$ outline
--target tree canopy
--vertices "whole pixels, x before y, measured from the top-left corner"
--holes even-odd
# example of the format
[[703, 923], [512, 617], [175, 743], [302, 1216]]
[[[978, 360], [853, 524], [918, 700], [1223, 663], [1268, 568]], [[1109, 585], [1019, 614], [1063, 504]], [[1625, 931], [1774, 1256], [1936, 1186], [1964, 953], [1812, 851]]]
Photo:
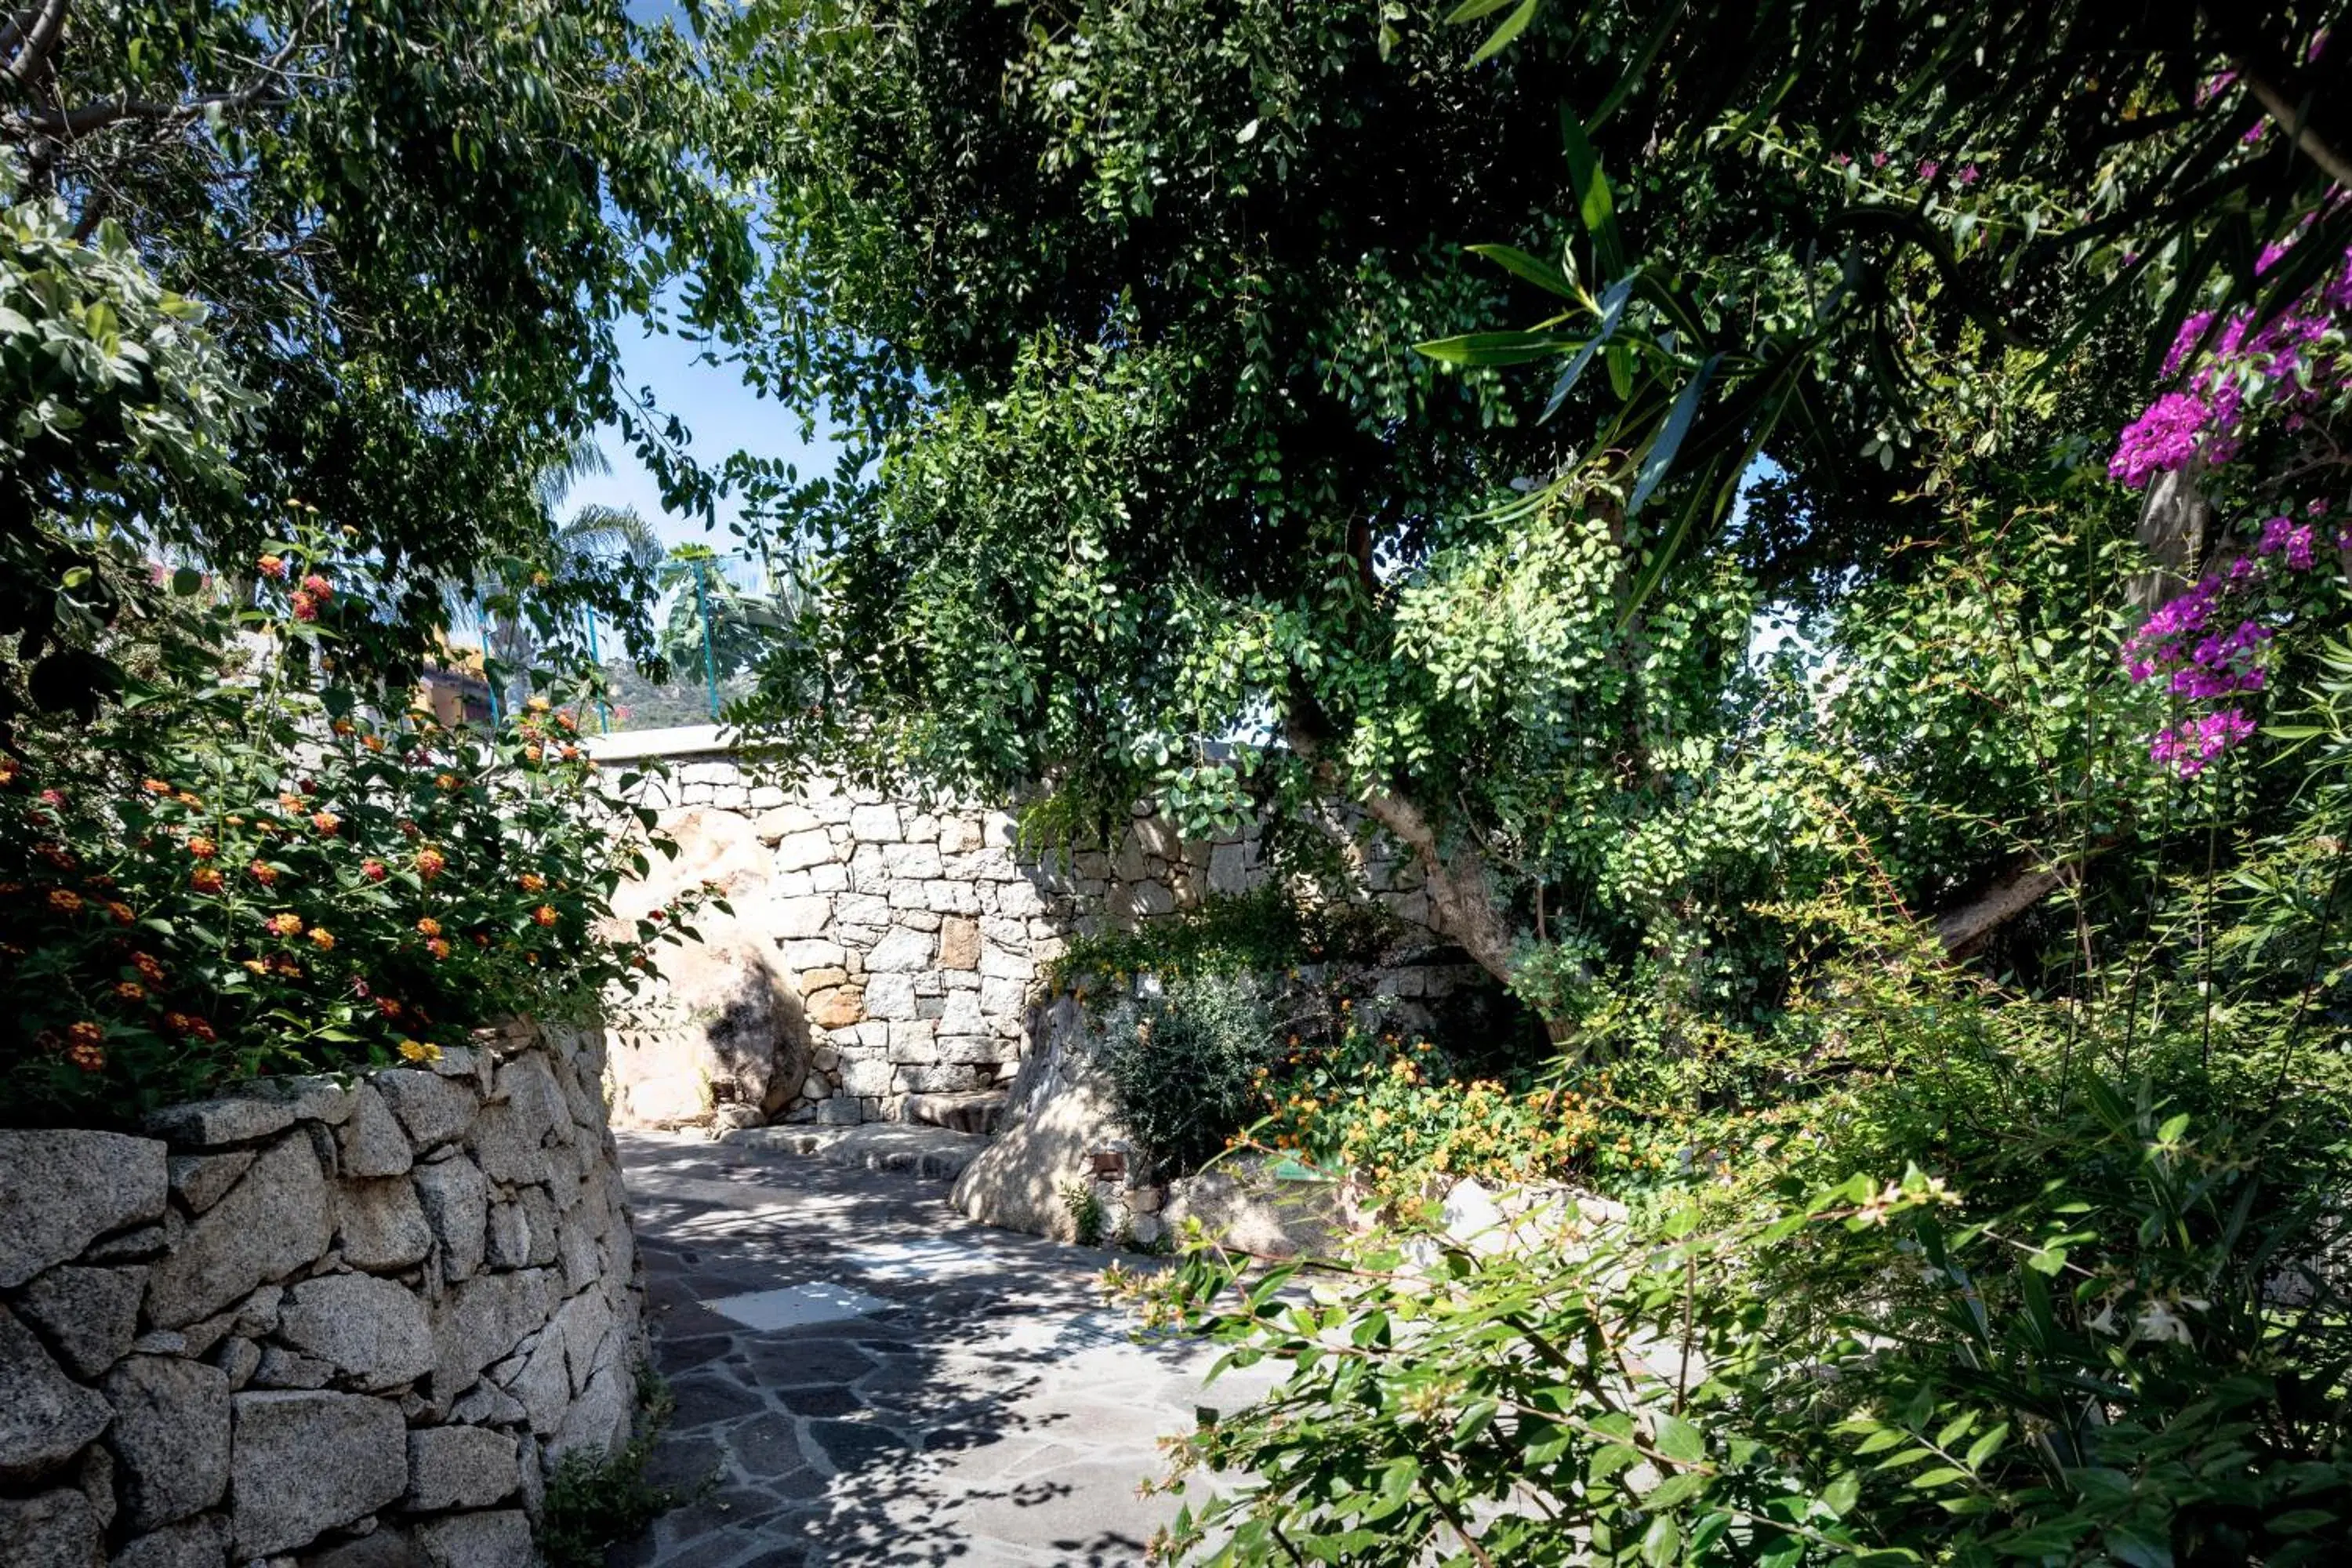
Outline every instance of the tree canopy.
[[[2242, 298], [2272, 310], [2321, 275], [2340, 246], [2321, 17], [2260, 6], [2220, 24], [2124, 7], [1919, 6], [1459, 6], [1454, 21], [1406, 6], [777, 3], [753, 6], [725, 35], [757, 132], [787, 328], [753, 371], [865, 438], [835, 479], [771, 498], [820, 591], [823, 617], [804, 653], [842, 700], [741, 710], [787, 748], [994, 791], [1045, 785], [1064, 823], [1111, 818], [1145, 795], [1202, 824], [1334, 795], [1356, 800], [1423, 862], [1442, 922], [1492, 970], [1525, 973], [1530, 938], [1574, 969], [1559, 911], [1583, 910], [1602, 946], [1663, 942], [1648, 910], [1732, 905], [1773, 855], [1755, 835], [1786, 803], [1720, 786], [1758, 763], [1753, 717], [1773, 676], [1754, 638], [1761, 616], [1805, 615], [1871, 581], [1927, 571], [1942, 451], [1922, 422], [1998, 416], [2047, 431], [2120, 428], [2151, 386], [2167, 322]], [[1948, 835], [1907, 890], [1931, 909], [1995, 875], [2011, 850], [1994, 836]], [[1687, 814], [1701, 796], [1747, 823], [1740, 835], [1698, 833]], [[2257, 279], [2262, 250], [2300, 234], [2290, 262]], [[1643, 863], [1662, 830], [1680, 847], [1670, 873]]]
[[[689, 42], [671, 26], [636, 23], [617, 0], [330, 5], [300, 0], [221, 0], [199, 5], [50, 0], [15, 12], [0, 37], [0, 145], [17, 216], [8, 276], [39, 308], [12, 314], [10, 426], [34, 437], [28, 458], [14, 463], [1, 540], [10, 584], [4, 617], [38, 701], [86, 704], [110, 679], [92, 632], [139, 599], [144, 553], [166, 550], [235, 573], [282, 529], [285, 503], [300, 501], [377, 567], [374, 587], [343, 601], [348, 658], [398, 666], [425, 647], [444, 616], [437, 583], [488, 573], [527, 589], [550, 542], [533, 479], [602, 421], [617, 421], [688, 510], [708, 503], [708, 482], [679, 458], [671, 422], [619, 385], [614, 324], [630, 311], [721, 333], [740, 322], [758, 258], [713, 162], [715, 101]], [[648, 644], [625, 583], [571, 574], [547, 585], [566, 603], [593, 602]], [[64, 279], [59, 248], [86, 239], [146, 278]], [[120, 434], [84, 433], [70, 422], [88, 400], [68, 379], [104, 382], [121, 412]], [[39, 456], [43, 428], [70, 459]], [[100, 548], [107, 532], [132, 539], [126, 552]]]

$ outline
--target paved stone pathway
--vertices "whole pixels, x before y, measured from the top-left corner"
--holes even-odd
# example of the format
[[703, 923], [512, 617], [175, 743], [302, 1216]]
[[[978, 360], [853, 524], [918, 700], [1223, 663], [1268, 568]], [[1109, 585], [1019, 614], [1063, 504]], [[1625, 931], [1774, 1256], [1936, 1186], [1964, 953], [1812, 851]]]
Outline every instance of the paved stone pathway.
[[1132, 1342], [1126, 1317], [1103, 1304], [1093, 1280], [1114, 1255], [973, 1226], [944, 1207], [944, 1183], [844, 1167], [805, 1155], [638, 1135], [620, 1139], [648, 1279], [656, 1364], [677, 1394], [677, 1413], [652, 1468], [669, 1485], [716, 1478], [708, 1496], [661, 1519], [646, 1540], [614, 1553], [614, 1568], [838, 1568], [956, 1564], [956, 1568], [1102, 1568], [1141, 1563], [1151, 1531], [1175, 1510], [1171, 1499], [1138, 1499], [1137, 1481], [1160, 1473], [1155, 1438], [1191, 1427], [1201, 1406], [1234, 1409], [1264, 1389], [1267, 1373], [1230, 1373], [1203, 1387], [1213, 1352], [1193, 1342]]

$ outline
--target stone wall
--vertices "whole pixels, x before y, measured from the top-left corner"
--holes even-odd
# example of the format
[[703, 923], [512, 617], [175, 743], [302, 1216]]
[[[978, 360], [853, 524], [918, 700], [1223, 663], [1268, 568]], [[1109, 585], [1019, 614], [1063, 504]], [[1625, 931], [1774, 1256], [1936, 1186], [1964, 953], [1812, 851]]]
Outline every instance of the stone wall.
[[641, 1289], [616, 1160], [597, 1087], [604, 1067], [597, 1034], [522, 1027], [484, 1033], [433, 1065], [362, 1078], [265, 1080], [150, 1118], [143, 1137], [89, 1131], [0, 1131], [0, 1563], [14, 1568], [216, 1568], [258, 1561], [292, 1568], [526, 1568], [546, 1469], [567, 1450], [607, 1448], [629, 1430], [643, 1338]]
[[[769, 1122], [845, 1124], [905, 1117], [911, 1098], [998, 1092], [1011, 1083], [1039, 1024], [1037, 980], [1072, 936], [1134, 923], [1255, 886], [1265, 878], [1255, 829], [1214, 840], [1184, 839], [1167, 822], [1139, 814], [1114, 851], [1045, 858], [1019, 852], [1015, 818], [1003, 810], [921, 805], [819, 778], [786, 784], [745, 770], [707, 729], [603, 737], [591, 745], [611, 781], [638, 757], [662, 757], [671, 773], [635, 787], [682, 851], [617, 897], [617, 911], [633, 919], [694, 882], [713, 882], [733, 910], [698, 921], [703, 943], [664, 951], [665, 983], [617, 1013], [612, 1026], [614, 1117], [625, 1125], [743, 1127]], [[1365, 867], [1370, 886], [1408, 926], [1425, 921], [1428, 901], [1406, 869], [1379, 859]], [[1444, 989], [1475, 970], [1442, 965], [1402, 971], [1384, 983], [1409, 995]]]

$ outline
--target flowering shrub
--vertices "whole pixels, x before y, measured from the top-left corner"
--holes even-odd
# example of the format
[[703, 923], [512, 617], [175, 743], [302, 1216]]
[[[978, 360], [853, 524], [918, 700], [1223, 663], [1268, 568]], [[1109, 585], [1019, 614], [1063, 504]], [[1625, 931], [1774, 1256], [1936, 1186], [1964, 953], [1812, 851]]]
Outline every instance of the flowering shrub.
[[1250, 1137], [1336, 1172], [1347, 1172], [1382, 1197], [1412, 1197], [1432, 1178], [1475, 1178], [1488, 1183], [1555, 1182], [1590, 1176], [1601, 1170], [1635, 1175], [1663, 1170], [1669, 1161], [1667, 1120], [1640, 1115], [1615, 1098], [1610, 1079], [1598, 1074], [1588, 1083], [1544, 1087], [1488, 1077], [1460, 1078], [1447, 1054], [1426, 1039], [1408, 1039], [1357, 1018], [1349, 1006], [1336, 1041], [1325, 1047], [1290, 1037], [1286, 1059], [1257, 1074], [1266, 1116]]
[[429, 1058], [474, 1026], [520, 1012], [579, 1012], [608, 986], [634, 987], [653, 944], [691, 938], [692, 898], [616, 931], [607, 900], [623, 877], [643, 869], [650, 824], [604, 792], [567, 714], [541, 699], [496, 731], [444, 728], [423, 710], [373, 710], [357, 690], [331, 683], [338, 593], [331, 562], [313, 539], [260, 557], [258, 609], [206, 605], [194, 573], [180, 574], [180, 625], [152, 654], [135, 689], [91, 726], [28, 735], [21, 756], [0, 760], [0, 978], [16, 1000], [0, 1043], [0, 1116], [113, 1120], [249, 1075]]
[[[2135, 684], [2160, 680], [2163, 691], [2187, 704], [2205, 704], [2159, 727], [2147, 742], [2152, 761], [2191, 778], [2254, 733], [2255, 723], [2236, 700], [2265, 689], [2265, 645], [2340, 584], [2341, 572], [2328, 571], [2352, 537], [2326, 497], [2305, 497], [2221, 469], [2247, 457], [2250, 447], [2283, 443], [2300, 448], [2288, 470], [2306, 484], [2344, 461], [2331, 432], [2352, 394], [2352, 256], [2334, 276], [2258, 328], [2243, 307], [2219, 322], [2212, 312], [2198, 312], [2183, 322], [2164, 363], [2167, 377], [2186, 374], [2187, 390], [2165, 393], [2124, 431], [2107, 472], [2129, 488], [2144, 488], [2159, 473], [2186, 471], [2216, 495], [2221, 510], [2271, 514], [2225, 541], [2218, 560], [2189, 590], [2158, 608], [2124, 647], [2125, 670]], [[2262, 258], [2257, 271], [2267, 271], [2285, 247], [2274, 245]]]

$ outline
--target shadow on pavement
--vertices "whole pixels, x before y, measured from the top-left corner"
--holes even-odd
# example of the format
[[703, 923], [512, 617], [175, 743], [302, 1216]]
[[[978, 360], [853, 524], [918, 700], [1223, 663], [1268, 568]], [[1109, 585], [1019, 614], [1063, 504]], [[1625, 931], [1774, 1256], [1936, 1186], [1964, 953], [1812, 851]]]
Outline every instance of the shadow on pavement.
[[[802, 1157], [641, 1136], [621, 1139], [646, 1270], [656, 1367], [669, 1382], [678, 1408], [651, 1468], [656, 1481], [710, 1489], [611, 1556], [612, 1568], [1118, 1568], [1144, 1562], [1146, 1541], [1174, 1504], [1135, 1496], [1136, 1483], [1160, 1471], [1154, 1439], [1192, 1423], [1208, 1356], [1197, 1344], [1134, 1345], [1094, 1283], [1109, 1254], [979, 1227], [944, 1207], [944, 1184], [847, 1169]], [[751, 1316], [838, 1312], [832, 1320], [753, 1330], [709, 1303], [745, 1296]]]

